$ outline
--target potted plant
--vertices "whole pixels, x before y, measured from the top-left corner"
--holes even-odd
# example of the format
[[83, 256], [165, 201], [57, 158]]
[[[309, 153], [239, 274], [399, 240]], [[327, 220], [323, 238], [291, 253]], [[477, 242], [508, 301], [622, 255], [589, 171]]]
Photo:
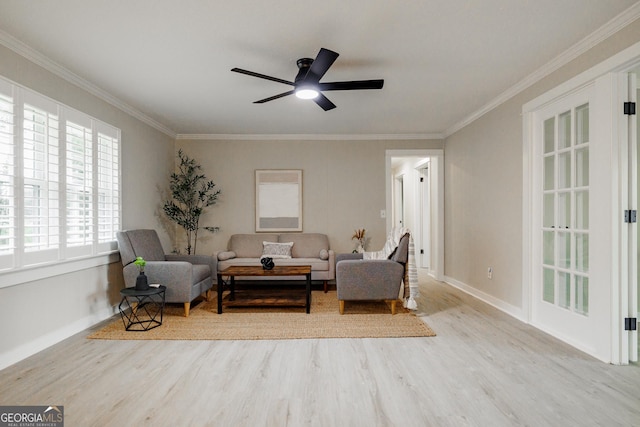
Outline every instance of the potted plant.
[[200, 227], [199, 223], [200, 217], [206, 208], [215, 204], [221, 191], [215, 188], [214, 182], [210, 180], [201, 172], [202, 168], [195, 160], [190, 158], [180, 149], [178, 153], [179, 164], [178, 171], [171, 174], [169, 184], [172, 199], [164, 202], [163, 211], [167, 217], [185, 230], [187, 238], [186, 254], [196, 254], [197, 239], [199, 229], [203, 228], [211, 232], [219, 231], [219, 227]]
[[136, 282], [135, 289], [139, 291], [149, 290], [148, 279], [144, 272], [144, 268], [147, 262], [141, 257], [137, 257], [133, 264], [138, 266], [139, 270], [139, 274], [137, 278], [136, 277]]
[[365, 229], [357, 229], [352, 237], [352, 240], [357, 240], [358, 242], [357, 248], [353, 250], [353, 253], [364, 253], [365, 251], [365, 246], [366, 242], [365, 235]]

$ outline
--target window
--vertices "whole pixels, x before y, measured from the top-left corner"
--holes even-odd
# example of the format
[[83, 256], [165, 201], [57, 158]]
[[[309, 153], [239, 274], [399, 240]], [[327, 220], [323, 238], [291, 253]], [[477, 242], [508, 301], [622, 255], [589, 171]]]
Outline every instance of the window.
[[120, 130], [29, 90], [0, 79], [0, 272], [106, 253], [115, 249], [115, 233], [120, 227], [120, 193], [119, 182]]

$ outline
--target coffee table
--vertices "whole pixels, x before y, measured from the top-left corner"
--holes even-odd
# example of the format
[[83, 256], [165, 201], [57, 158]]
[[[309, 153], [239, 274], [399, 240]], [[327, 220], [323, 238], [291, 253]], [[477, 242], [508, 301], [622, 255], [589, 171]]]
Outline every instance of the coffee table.
[[[306, 276], [306, 313], [310, 314], [311, 292], [311, 265], [291, 266], [275, 266], [272, 270], [267, 270], [260, 266], [231, 266], [222, 271], [218, 272], [217, 276], [218, 286], [217, 284], [218, 296], [218, 314], [222, 313], [223, 276], [230, 276], [230, 281], [229, 285], [230, 289], [230, 296], [229, 298], [232, 302], [235, 298], [235, 277], [240, 276], [278, 277], [291, 276]], [[263, 281], [261, 285], [266, 285]]]

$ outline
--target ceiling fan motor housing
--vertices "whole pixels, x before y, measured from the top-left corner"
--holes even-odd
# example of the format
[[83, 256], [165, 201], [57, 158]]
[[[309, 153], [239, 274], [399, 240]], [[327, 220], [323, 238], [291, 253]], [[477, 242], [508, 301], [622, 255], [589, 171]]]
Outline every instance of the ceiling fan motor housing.
[[297, 83], [301, 80], [306, 76], [314, 60], [315, 59], [309, 58], [302, 58], [297, 60], [297, 65], [299, 69], [299, 70], [294, 80], [295, 83]]

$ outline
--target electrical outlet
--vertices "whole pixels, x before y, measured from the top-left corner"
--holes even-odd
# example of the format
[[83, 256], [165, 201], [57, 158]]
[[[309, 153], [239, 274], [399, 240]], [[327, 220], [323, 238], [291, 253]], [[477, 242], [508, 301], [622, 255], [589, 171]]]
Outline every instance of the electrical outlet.
[[492, 267], [488, 267], [487, 272], [487, 277], [488, 279], [492, 279], [493, 271]]

